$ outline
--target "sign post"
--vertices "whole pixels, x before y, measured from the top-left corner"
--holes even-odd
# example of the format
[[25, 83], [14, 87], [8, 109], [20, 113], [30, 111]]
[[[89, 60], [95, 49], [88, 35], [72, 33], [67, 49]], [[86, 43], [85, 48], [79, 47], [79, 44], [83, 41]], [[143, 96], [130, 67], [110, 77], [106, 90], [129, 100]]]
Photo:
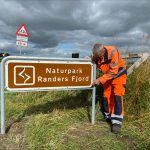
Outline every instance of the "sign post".
[[19, 46], [20, 46], [20, 56], [21, 54], [21, 47], [27, 47], [28, 45], [28, 40], [29, 34], [27, 29], [25, 25], [26, 24], [22, 24], [18, 29], [16, 33], [16, 45]]
[[[96, 87], [93, 87], [92, 90], [92, 124], [95, 124], [95, 109], [96, 95]], [[93, 80], [97, 79], [96, 78], [96, 64], [93, 64]]]
[[5, 102], [4, 87], [5, 78], [4, 75], [4, 65], [1, 61], [1, 72], [0, 79], [1, 87], [0, 85], [1, 89], [0, 87], [1, 93], [1, 134], [5, 134]]
[[96, 66], [88, 59], [82, 59], [76, 58], [72, 59], [68, 58], [68, 59], [57, 58], [27, 57], [11, 56], [7, 56], [9, 57], [4, 58], [1, 63], [1, 134], [5, 134], [5, 98], [4, 96], [5, 88], [11, 92], [12, 91], [20, 92], [23, 91], [30, 91], [63, 90], [86, 90], [84, 89], [92, 90], [92, 124], [94, 124], [95, 120], [95, 92], [96, 90], [94, 86], [92, 89], [92, 82], [96, 77]]

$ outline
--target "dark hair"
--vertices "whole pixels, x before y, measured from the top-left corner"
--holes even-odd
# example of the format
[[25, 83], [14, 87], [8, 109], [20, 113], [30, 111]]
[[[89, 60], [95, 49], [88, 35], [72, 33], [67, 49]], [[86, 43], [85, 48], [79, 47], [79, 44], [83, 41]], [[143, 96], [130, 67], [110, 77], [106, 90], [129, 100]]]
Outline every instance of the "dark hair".
[[[98, 52], [98, 51], [103, 50], [103, 45], [104, 44], [95, 44], [92, 51], [93, 53], [94, 54]], [[102, 49], [101, 49], [101, 48], [102, 48]]]

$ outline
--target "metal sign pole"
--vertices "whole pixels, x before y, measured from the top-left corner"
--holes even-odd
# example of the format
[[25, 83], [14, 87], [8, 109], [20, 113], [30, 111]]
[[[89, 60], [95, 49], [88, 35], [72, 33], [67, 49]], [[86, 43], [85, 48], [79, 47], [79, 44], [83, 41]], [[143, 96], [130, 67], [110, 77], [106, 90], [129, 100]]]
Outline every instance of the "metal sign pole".
[[2, 60], [1, 65], [1, 79], [0, 77], [1, 81], [0, 79], [1, 85], [1, 134], [5, 134], [5, 102], [4, 87], [4, 81], [5, 83], [4, 76], [4, 70], [5, 72], [4, 68], [4, 64]]
[[21, 45], [20, 47], [20, 57], [21, 55]]
[[[96, 87], [93, 87], [92, 94], [92, 124], [96, 123], [95, 122], [95, 103], [96, 91]], [[96, 78], [96, 64], [94, 64], [93, 69], [93, 80], [97, 79]]]

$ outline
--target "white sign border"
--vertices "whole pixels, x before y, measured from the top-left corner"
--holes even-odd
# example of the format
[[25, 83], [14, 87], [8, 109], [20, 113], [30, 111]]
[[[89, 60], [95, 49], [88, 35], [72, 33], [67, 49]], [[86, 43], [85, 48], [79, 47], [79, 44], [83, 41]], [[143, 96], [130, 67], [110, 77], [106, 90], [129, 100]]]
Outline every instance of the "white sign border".
[[[55, 61], [51, 60], [50, 61], [40, 60], [30, 60], [32, 61], [28, 60], [7, 60], [5, 64], [5, 80], [6, 78], [5, 88], [10, 91], [33, 91], [48, 90], [53, 90], [62, 89], [62, 90], [66, 89], [70, 90], [68, 89], [83, 89], [90, 88], [92, 87], [93, 75], [93, 63], [88, 61], [86, 62], [87, 61], [80, 62], [82, 61], [67, 60], [61, 61], [63, 60], [57, 60], [59, 61], [53, 60]], [[9, 88], [8, 85], [8, 64], [13, 62], [14, 63], [37, 63], [41, 62], [39, 63], [55, 64], [87, 64], [91, 65], [91, 84], [87, 86], [67, 86], [63, 87], [65, 86], [61, 87], [47, 87], [31, 88], [32, 87], [26, 88]]]

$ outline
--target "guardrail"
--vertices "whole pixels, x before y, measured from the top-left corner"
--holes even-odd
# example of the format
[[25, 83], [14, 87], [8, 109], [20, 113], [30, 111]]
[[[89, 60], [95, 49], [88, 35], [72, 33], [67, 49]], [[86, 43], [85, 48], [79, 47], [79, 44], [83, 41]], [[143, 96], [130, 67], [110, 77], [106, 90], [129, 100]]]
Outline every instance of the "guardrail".
[[[142, 54], [131, 54], [124, 56], [121, 57], [124, 59], [128, 59], [137, 58], [141, 58], [142, 57], [144, 53], [140, 53]], [[150, 53], [147, 53], [149, 56], [150, 58]]]
[[[142, 53], [144, 54], [140, 54], [135, 57], [135, 56], [132, 57], [136, 58], [140, 58], [130, 67], [129, 68], [127, 71], [127, 75], [130, 75], [134, 70], [135, 69], [137, 68], [144, 62], [148, 59], [150, 58], [150, 54], [148, 53]], [[131, 57], [130, 56], [130, 58], [131, 58]]]

